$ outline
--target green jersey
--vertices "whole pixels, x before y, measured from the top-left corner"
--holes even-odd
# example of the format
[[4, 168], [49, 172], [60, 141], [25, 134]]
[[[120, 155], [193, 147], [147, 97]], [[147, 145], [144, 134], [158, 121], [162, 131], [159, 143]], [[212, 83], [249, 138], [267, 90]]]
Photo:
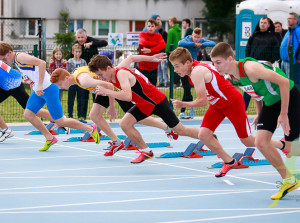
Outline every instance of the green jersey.
[[[279, 86], [278, 85], [266, 80], [260, 79], [255, 83], [251, 82], [247, 76], [247, 75], [244, 70], [244, 63], [248, 60], [259, 62], [255, 59], [250, 57], [247, 57], [247, 58], [239, 60], [238, 68], [239, 70], [240, 81], [238, 81], [232, 80], [233, 84], [237, 84], [241, 89], [250, 95], [254, 99], [258, 101], [263, 100], [266, 106], [269, 106], [274, 104], [281, 100], [280, 91]], [[263, 63], [260, 63], [266, 68], [274, 71], [283, 77], [287, 78], [286, 74], [280, 69], [271, 65]], [[293, 87], [295, 83], [291, 80], [289, 80], [290, 86], [290, 91]]]

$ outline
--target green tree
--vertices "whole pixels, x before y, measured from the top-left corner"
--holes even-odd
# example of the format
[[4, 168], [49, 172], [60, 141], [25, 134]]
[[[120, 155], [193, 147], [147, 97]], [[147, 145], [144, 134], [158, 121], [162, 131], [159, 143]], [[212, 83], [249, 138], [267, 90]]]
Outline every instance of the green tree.
[[243, 0], [202, 0], [205, 4], [205, 9], [204, 7], [203, 12], [204, 16], [208, 19], [208, 33], [212, 35], [216, 35], [217, 36], [219, 41], [223, 41], [225, 37], [226, 38], [229, 39], [234, 38], [235, 28], [235, 17], [236, 19], [235, 12], [236, 4], [240, 3]]
[[75, 36], [73, 32], [69, 31], [69, 12], [67, 11], [61, 11], [60, 14], [61, 17], [60, 22], [61, 32], [57, 33], [54, 34], [54, 41], [58, 46], [62, 48], [63, 52], [65, 57], [69, 57], [72, 44], [75, 40]]

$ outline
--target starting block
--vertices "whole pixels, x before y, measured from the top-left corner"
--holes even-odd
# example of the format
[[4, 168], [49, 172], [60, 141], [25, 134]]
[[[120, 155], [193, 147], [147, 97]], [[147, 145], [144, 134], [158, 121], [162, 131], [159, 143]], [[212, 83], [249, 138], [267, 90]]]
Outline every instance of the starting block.
[[[253, 156], [252, 156], [255, 150], [254, 148], [247, 148], [244, 153], [245, 154], [239, 153], [235, 153], [232, 157], [238, 161], [238, 166], [233, 169], [246, 168], [250, 167], [248, 166], [265, 165], [270, 165], [269, 161], [268, 161], [264, 159], [260, 160], [258, 159], [254, 159]], [[218, 162], [207, 168], [211, 169], [214, 168], [222, 168], [224, 163], [222, 162]]]
[[[65, 128], [62, 127], [57, 125], [54, 123], [49, 123], [46, 127], [52, 135], [66, 134], [66, 132]], [[83, 133], [86, 131], [79, 129], [72, 129], [71, 128], [70, 133], [74, 134], [79, 133]], [[41, 132], [37, 130], [33, 130], [35, 131], [32, 131], [25, 135], [40, 135], [41, 133]]]
[[190, 144], [184, 152], [171, 152], [162, 154], [160, 157], [156, 157], [159, 158], [174, 158], [178, 157], [193, 158], [202, 158], [203, 156], [216, 155], [216, 154], [209, 150], [202, 149], [204, 145], [200, 140], [197, 144], [193, 143]]
[[[85, 132], [84, 136], [82, 137], [73, 137], [69, 138], [65, 141], [63, 142], [74, 142], [78, 141], [89, 142], [94, 142], [94, 140], [90, 134], [91, 133]], [[99, 127], [98, 128], [97, 126], [100, 137], [100, 140], [110, 140], [110, 138], [108, 136], [101, 134], [101, 131]], [[127, 137], [124, 135], [117, 135], [119, 139], [123, 139]]]
[[[124, 142], [125, 148], [124, 146], [124, 150], [136, 150], [140, 148], [128, 137], [127, 137]], [[149, 148], [168, 147], [170, 147], [170, 143], [164, 142], [159, 142], [157, 143], [146, 143]]]

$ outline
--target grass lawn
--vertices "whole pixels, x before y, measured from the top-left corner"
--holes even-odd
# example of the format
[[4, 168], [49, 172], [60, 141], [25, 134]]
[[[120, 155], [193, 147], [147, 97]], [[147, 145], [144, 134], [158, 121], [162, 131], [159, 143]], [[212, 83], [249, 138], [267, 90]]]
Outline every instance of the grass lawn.
[[[22, 108], [18, 103], [13, 97], [9, 97], [9, 98], [0, 104], [0, 113], [1, 115], [7, 123], [20, 122], [28, 122], [24, 119], [23, 114], [24, 112]], [[62, 104], [64, 115], [68, 116], [68, 91], [64, 91], [62, 100]], [[181, 100], [183, 95], [183, 88], [174, 89], [173, 95], [175, 99]], [[256, 114], [255, 106], [253, 100], [251, 99], [249, 107], [247, 111], [247, 115], [252, 115]], [[195, 116], [203, 116], [208, 107], [208, 106], [204, 107], [195, 109]], [[115, 103], [118, 115], [118, 118], [123, 118], [124, 113], [119, 106], [117, 102]], [[88, 115], [93, 103], [92, 95], [90, 95], [88, 107]], [[73, 117], [77, 119], [77, 103], [75, 99], [74, 108], [74, 113]], [[169, 97], [169, 88], [158, 88], [163, 92]], [[192, 94], [195, 100], [196, 96], [194, 88], [192, 88]], [[176, 115], [179, 115], [180, 111], [179, 108], [175, 110]], [[30, 95], [30, 90], [28, 86], [26, 86], [26, 90]], [[187, 115], [189, 112], [189, 108], [187, 108]], [[108, 119], [108, 117], [105, 113], [105, 118]]]

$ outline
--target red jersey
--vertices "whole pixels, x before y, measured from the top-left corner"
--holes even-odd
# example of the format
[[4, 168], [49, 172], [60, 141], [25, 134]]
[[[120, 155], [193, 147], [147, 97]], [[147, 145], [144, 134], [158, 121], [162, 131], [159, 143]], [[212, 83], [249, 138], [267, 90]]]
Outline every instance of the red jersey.
[[[241, 97], [241, 94], [231, 83], [218, 73], [214, 66], [212, 65], [207, 64], [199, 62], [200, 61], [193, 60], [192, 69], [192, 70], [197, 66], [203, 66], [210, 70], [212, 75], [212, 79], [209, 83], [205, 83], [206, 88], [207, 92], [207, 98], [211, 105], [213, 105], [217, 107], [218, 108], [223, 108], [231, 104], [240, 97]], [[191, 77], [188, 77], [189, 81], [190, 84], [194, 86], [190, 78]]]
[[[166, 48], [166, 46], [165, 42], [162, 37], [162, 35], [158, 33], [153, 33], [155, 34], [151, 35], [146, 32], [141, 32], [139, 35], [139, 54], [142, 55], [147, 55], [151, 56], [156, 54]], [[141, 61], [139, 64], [138, 68], [144, 70], [150, 71], [155, 70], [158, 68], [158, 64], [160, 63], [152, 62], [146, 62]], [[146, 54], [141, 51], [144, 47], [147, 48], [151, 49], [151, 53], [148, 53]]]
[[136, 69], [137, 74], [128, 69], [123, 67], [116, 69], [116, 73], [115, 77], [116, 79], [116, 83], [111, 82], [114, 86], [120, 89], [121, 89], [121, 86], [118, 80], [118, 73], [120, 70], [124, 70], [128, 71], [133, 75], [134, 75], [136, 79], [136, 83], [131, 87], [132, 93], [132, 100], [136, 105], [145, 115], [149, 116], [153, 113], [152, 112], [156, 105], [163, 101], [166, 97], [166, 95], [160, 91], [153, 85], [152, 85], [144, 75], [137, 70]]

